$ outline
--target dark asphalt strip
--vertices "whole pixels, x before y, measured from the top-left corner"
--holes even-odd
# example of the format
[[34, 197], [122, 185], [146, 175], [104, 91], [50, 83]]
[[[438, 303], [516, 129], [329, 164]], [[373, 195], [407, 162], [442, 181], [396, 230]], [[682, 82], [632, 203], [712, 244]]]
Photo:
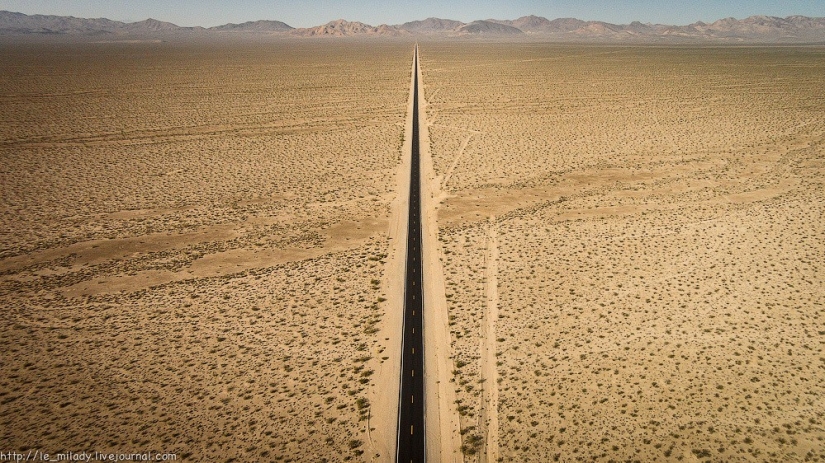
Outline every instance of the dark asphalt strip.
[[397, 447], [396, 462], [401, 463], [411, 462], [416, 463], [425, 462], [424, 393], [423, 298], [421, 209], [420, 211], [420, 169], [418, 105], [418, 47], [416, 46], [414, 57], [414, 73], [411, 172], [405, 286], [405, 294], [400, 389]]

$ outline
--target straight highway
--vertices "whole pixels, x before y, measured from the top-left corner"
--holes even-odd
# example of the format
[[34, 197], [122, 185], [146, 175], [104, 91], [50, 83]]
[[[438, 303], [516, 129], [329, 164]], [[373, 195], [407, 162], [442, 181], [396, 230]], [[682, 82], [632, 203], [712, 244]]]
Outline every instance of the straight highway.
[[405, 295], [403, 325], [400, 390], [397, 447], [396, 462], [401, 463], [416, 463], [425, 462], [424, 377], [423, 314], [422, 240], [420, 200], [421, 196], [418, 93], [418, 46], [414, 52], [414, 77], [413, 94], [411, 167], [407, 248], [405, 278]]

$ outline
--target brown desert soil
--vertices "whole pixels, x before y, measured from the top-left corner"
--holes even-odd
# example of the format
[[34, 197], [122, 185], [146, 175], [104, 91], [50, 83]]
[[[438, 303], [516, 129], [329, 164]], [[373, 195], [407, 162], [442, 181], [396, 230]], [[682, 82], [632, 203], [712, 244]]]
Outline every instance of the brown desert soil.
[[438, 216], [453, 357], [453, 383], [465, 461], [822, 461], [825, 457], [825, 277], [825, 124], [821, 115], [825, 107], [825, 49], [819, 47], [734, 48], [554, 46], [545, 44], [422, 43], [422, 64], [433, 165], [444, 190]]
[[368, 461], [392, 458], [373, 436], [375, 408], [387, 390], [377, 380], [400, 333], [387, 318], [390, 296], [398, 291], [387, 260], [396, 234], [389, 219], [395, 198], [410, 77], [411, 43], [282, 41], [256, 43], [0, 44], [0, 180], [2, 217], [0, 225], [0, 361], [5, 375], [0, 380], [1, 441], [5, 449], [42, 451], [171, 452], [184, 461]]
[[[0, 43], [0, 359], [1, 444], [9, 451], [175, 452], [184, 461], [394, 461], [410, 155], [412, 44], [399, 41], [272, 40], [255, 43]], [[428, 457], [429, 461], [825, 461], [825, 144], [825, 48], [811, 47], [624, 47], [454, 41], [422, 43], [420, 57], [425, 293]]]
[[[454, 354], [451, 349], [444, 273], [442, 266], [443, 257], [438, 239], [438, 210], [442, 196], [439, 179], [435, 173], [430, 144], [429, 125], [427, 121], [428, 104], [425, 96], [422, 70], [419, 65], [419, 124], [421, 175], [422, 241], [422, 252], [424, 300], [425, 392], [426, 397], [425, 414], [427, 460], [437, 462], [461, 462], [459, 422], [454, 406], [456, 398], [451, 384], [451, 362]], [[419, 49], [419, 60], [422, 55]]]

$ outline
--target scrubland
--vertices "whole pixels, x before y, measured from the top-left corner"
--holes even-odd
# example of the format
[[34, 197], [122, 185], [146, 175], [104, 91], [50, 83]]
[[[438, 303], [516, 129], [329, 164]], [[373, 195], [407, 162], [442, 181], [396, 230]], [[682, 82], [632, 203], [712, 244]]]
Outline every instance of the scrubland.
[[283, 41], [264, 43], [0, 44], [0, 289], [3, 377], [0, 382], [1, 441], [6, 449], [56, 451], [173, 452], [186, 461], [336, 461], [367, 459], [374, 378], [388, 335], [384, 327], [389, 208], [394, 198], [409, 88], [410, 44], [388, 43]]
[[433, 43], [420, 46], [433, 163], [443, 194], [438, 216], [454, 362], [453, 374], [465, 461], [821, 461], [825, 459], [825, 227], [825, 125], [821, 116], [825, 106], [825, 51], [821, 48], [735, 48], [554, 46], [542, 44]]
[[[1, 442], [12, 450], [173, 451], [187, 461], [307, 461], [384, 460], [394, 410], [375, 410], [393, 390], [397, 335], [387, 315], [400, 287], [396, 216], [405, 193], [398, 190], [410, 79], [411, 44], [371, 41], [285, 41], [265, 43], [1, 44], [0, 49], [0, 327], [0, 363], [6, 373], [0, 381]], [[428, 191], [441, 189], [437, 214], [453, 368], [451, 378], [465, 461], [820, 461], [825, 460], [825, 329], [824, 124], [825, 52], [821, 47], [603, 47], [520, 43], [422, 42], [421, 61], [434, 178]]]

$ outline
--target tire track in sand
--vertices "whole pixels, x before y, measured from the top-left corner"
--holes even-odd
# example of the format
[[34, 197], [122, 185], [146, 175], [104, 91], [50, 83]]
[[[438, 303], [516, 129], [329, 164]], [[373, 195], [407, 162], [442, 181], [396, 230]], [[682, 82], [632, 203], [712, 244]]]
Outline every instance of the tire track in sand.
[[499, 454], [498, 441], [499, 430], [498, 423], [498, 398], [496, 354], [496, 321], [498, 317], [499, 298], [497, 284], [498, 260], [498, 227], [494, 216], [491, 215], [487, 229], [487, 252], [485, 258], [485, 282], [486, 308], [482, 322], [481, 351], [481, 361], [482, 393], [481, 408], [479, 416], [479, 429], [484, 439], [484, 447], [480, 456], [480, 463], [490, 463], [497, 462]]
[[459, 149], [457, 154], [454, 159], [451, 165], [445, 174], [443, 179], [441, 183], [440, 189], [444, 191], [446, 190], [446, 186], [451, 177], [454, 170], [461, 158], [465, 151], [468, 144], [474, 133], [475, 132], [471, 132], [465, 139]]

